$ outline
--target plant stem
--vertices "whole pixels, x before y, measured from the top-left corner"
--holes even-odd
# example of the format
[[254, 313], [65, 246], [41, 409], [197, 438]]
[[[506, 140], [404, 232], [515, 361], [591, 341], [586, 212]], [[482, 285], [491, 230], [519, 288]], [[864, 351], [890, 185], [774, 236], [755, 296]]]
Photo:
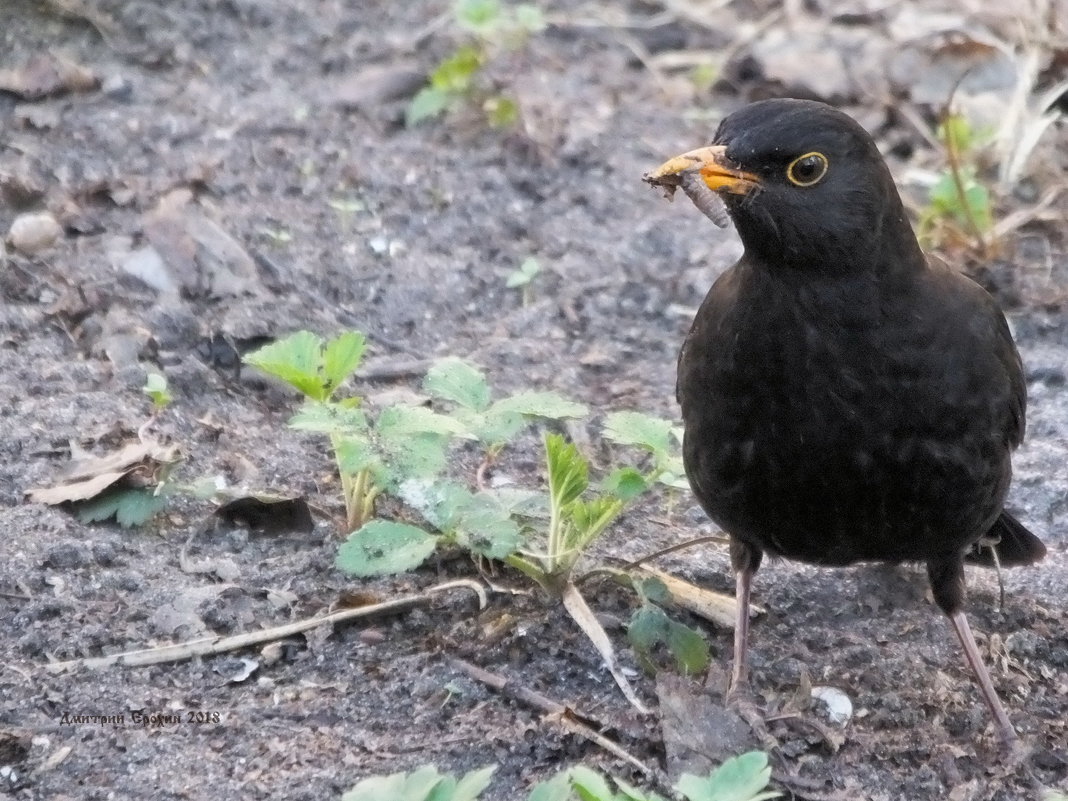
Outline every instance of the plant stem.
[[950, 172], [959, 204], [965, 220], [978, 245], [980, 252], [985, 254], [987, 245], [983, 233], [975, 219], [968, 200], [956, 138], [953, 134], [953, 129], [947, 121], [944, 125], [945, 133], [945, 142]]

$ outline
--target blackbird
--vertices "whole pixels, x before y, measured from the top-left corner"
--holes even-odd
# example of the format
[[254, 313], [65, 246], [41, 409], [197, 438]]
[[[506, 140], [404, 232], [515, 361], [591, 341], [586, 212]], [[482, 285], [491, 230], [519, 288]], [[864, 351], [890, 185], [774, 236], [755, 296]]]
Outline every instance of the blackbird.
[[671, 159], [644, 179], [670, 190], [680, 186], [708, 213], [712, 192], [721, 199], [745, 246], [742, 258], [715, 281], [698, 311], [679, 356], [677, 394], [684, 422], [684, 461], [691, 488], [709, 517], [729, 534], [738, 608], [730, 700], [743, 701], [748, 690], [747, 649], [750, 583], [765, 553], [818, 565], [841, 566], [864, 561], [925, 562], [935, 601], [951, 622], [1004, 742], [1016, 736], [981, 658], [964, 612], [964, 563], [1026, 565], [1044, 557], [1044, 545], [1003, 508], [1011, 477], [1011, 453], [1024, 435], [1026, 391], [1021, 362], [1004, 316], [989, 293], [960, 273], [924, 257], [888, 169], [870, 135], [849, 116], [822, 103], [778, 98], [749, 105], [723, 119], [711, 145]]

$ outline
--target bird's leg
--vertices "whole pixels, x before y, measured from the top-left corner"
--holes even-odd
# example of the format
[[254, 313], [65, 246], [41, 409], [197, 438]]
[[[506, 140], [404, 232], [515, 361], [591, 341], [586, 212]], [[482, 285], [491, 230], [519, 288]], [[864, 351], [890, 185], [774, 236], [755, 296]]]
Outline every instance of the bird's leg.
[[734, 654], [732, 672], [728, 692], [728, 700], [739, 694], [748, 694], [748, 647], [750, 592], [753, 573], [749, 570], [743, 569], [736, 572], [736, 621], [734, 633]]
[[1009, 718], [994, 688], [993, 682], [980, 654], [969, 624], [962, 609], [964, 594], [963, 559], [957, 558], [942, 562], [932, 562], [928, 564], [928, 574], [935, 600], [938, 605], [948, 617], [963, 648], [966, 660], [974, 674], [985, 701], [993, 715], [1000, 739], [1005, 744], [1012, 744], [1016, 739], [1016, 734]]
[[734, 656], [732, 672], [727, 699], [729, 703], [747, 695], [749, 690], [748, 671], [748, 641], [750, 596], [752, 579], [761, 561], [762, 552], [731, 536], [730, 543], [731, 560], [736, 580], [736, 623], [734, 633]]
[[972, 670], [980, 687], [983, 696], [995, 720], [1000, 740], [1005, 743], [1012, 743], [1016, 738], [1016, 734], [1009, 718], [995, 690], [990, 674], [983, 662], [966, 616], [960, 609], [948, 616], [950, 621], [963, 648], [966, 659]]

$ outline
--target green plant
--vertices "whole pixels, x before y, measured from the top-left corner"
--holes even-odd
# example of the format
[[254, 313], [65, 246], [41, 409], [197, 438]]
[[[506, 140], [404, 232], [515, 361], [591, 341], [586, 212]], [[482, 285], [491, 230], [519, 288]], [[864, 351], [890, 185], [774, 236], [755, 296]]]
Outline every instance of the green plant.
[[623, 466], [610, 473], [603, 482], [604, 489], [627, 499], [646, 491], [656, 482], [672, 488], [688, 489], [680, 448], [682, 432], [680, 428], [669, 421], [639, 412], [623, 411], [607, 414], [603, 426], [603, 435], [607, 440], [623, 446], [631, 446], [648, 453], [650, 462], [644, 472], [635, 466]]
[[571, 583], [574, 566], [584, 552], [620, 514], [625, 503], [622, 498], [606, 494], [583, 498], [589, 488], [589, 465], [574, 444], [555, 434], [546, 434], [544, 441], [548, 477], [549, 519], [544, 553], [525, 552], [508, 556], [505, 561], [525, 574], [551, 593], [558, 595]]
[[156, 413], [160, 412], [170, 405], [173, 400], [173, 395], [170, 393], [167, 380], [162, 374], [154, 373], [148, 373], [142, 392], [150, 398], [153, 404], [153, 408]]
[[407, 108], [406, 121], [409, 126], [437, 117], [449, 110], [466, 105], [480, 106], [488, 124], [500, 128], [513, 126], [519, 118], [519, 106], [513, 98], [497, 90], [484, 76], [484, 68], [501, 54], [520, 49], [530, 36], [544, 30], [545, 22], [540, 9], [532, 4], [503, 5], [497, 0], [458, 0], [454, 5], [454, 20], [465, 36], [466, 41], [436, 66], [430, 73], [428, 84], [415, 95]]
[[[451, 775], [438, 773], [435, 767], [426, 765], [409, 774], [399, 773], [388, 776], [375, 776], [363, 780], [342, 797], [342, 801], [476, 801], [490, 783], [495, 765], [468, 773], [458, 781]], [[779, 792], [766, 790], [770, 779], [767, 754], [754, 751], [729, 759], [705, 777], [684, 773], [674, 789], [688, 801], [763, 801], [780, 796]], [[641, 790], [613, 776], [611, 784], [601, 773], [581, 764], [561, 771], [552, 778], [535, 785], [528, 796], [528, 801], [611, 801], [663, 801], [662, 796], [652, 792]]]
[[[408, 479], [432, 479], [445, 467], [447, 446], [451, 438], [469, 436], [459, 422], [424, 407], [397, 404], [381, 410], [373, 420], [364, 410], [359, 397], [333, 398], [340, 386], [358, 370], [366, 347], [365, 337], [359, 332], [349, 331], [327, 342], [315, 334], [302, 330], [246, 356], [245, 362], [288, 383], [306, 397], [302, 406], [288, 423], [293, 428], [327, 435], [340, 477], [348, 531], [359, 530], [374, 517], [375, 501], [383, 491], [395, 491]], [[400, 548], [412, 549], [411, 538], [394, 536], [388, 542], [397, 542]]]
[[946, 166], [929, 190], [928, 205], [922, 212], [919, 224], [920, 236], [932, 244], [940, 244], [946, 240], [971, 238], [975, 247], [985, 253], [988, 247], [987, 236], [993, 228], [993, 211], [990, 190], [980, 180], [976, 153], [992, 136], [992, 132], [975, 130], [965, 116], [951, 112], [946, 114], [936, 133], [945, 148]]
[[673, 658], [678, 672], [687, 675], [698, 675], [707, 670], [710, 658], [708, 643], [697, 631], [672, 619], [661, 607], [671, 601], [667, 588], [661, 580], [654, 578], [643, 578], [631, 582], [642, 601], [641, 606], [634, 612], [628, 625], [628, 638], [640, 664], [650, 673], [656, 673], [655, 649], [659, 645], [664, 646]]
[[435, 767], [426, 765], [409, 774], [397, 773], [387, 776], [375, 776], [363, 780], [342, 796], [342, 801], [475, 801], [489, 784], [496, 767], [491, 766], [467, 773], [464, 777], [458, 780], [453, 776], [439, 773]]
[[516, 270], [508, 274], [506, 278], [506, 287], [511, 288], [517, 288], [521, 290], [522, 302], [524, 306], [529, 305], [533, 297], [532, 285], [534, 280], [541, 272], [540, 262], [534, 257], [527, 257]]

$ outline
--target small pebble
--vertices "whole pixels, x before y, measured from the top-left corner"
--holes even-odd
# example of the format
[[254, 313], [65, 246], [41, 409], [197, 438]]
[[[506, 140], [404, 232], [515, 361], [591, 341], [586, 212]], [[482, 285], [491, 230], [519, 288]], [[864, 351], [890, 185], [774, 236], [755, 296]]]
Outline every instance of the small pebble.
[[14, 220], [9, 231], [8, 237], [13, 247], [26, 254], [31, 255], [41, 251], [52, 245], [62, 234], [62, 227], [50, 213], [30, 213], [21, 215]]

